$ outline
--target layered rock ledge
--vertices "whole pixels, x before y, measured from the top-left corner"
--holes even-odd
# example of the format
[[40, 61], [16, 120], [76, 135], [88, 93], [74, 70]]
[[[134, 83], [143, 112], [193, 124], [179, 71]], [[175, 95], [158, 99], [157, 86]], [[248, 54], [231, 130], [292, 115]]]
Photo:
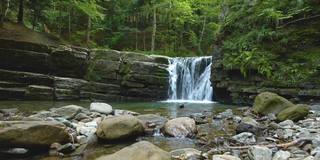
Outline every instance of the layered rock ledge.
[[147, 100], [161, 100], [166, 98], [167, 91], [168, 71], [166, 70], [168, 63], [168, 58], [160, 56], [149, 56], [132, 52], [124, 52], [109, 50], [90, 50], [81, 48], [66, 46], [49, 46], [27, 42], [0, 39], [0, 100], [102, 100], [118, 101], [123, 100], [136, 100], [140, 101]]

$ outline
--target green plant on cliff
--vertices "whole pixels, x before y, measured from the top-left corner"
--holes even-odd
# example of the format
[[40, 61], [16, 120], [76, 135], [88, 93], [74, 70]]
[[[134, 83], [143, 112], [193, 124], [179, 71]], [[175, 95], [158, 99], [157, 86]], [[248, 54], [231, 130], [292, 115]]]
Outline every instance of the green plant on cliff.
[[225, 2], [224, 6], [228, 11], [225, 17], [217, 43], [222, 46], [224, 54], [223, 64], [228, 69], [239, 68], [245, 77], [251, 69], [257, 70], [261, 74], [266, 76], [274, 81], [295, 84], [307, 80], [317, 71], [316, 63], [310, 59], [305, 58], [303, 63], [292, 55], [301, 54], [307, 57], [312, 53], [307, 50], [310, 48], [319, 48], [319, 44], [320, 28], [318, 27], [320, 23], [320, 2], [309, 0], [305, 1], [295, 0], [286, 0], [280, 1], [274, 0], [258, 1], [231, 1]]

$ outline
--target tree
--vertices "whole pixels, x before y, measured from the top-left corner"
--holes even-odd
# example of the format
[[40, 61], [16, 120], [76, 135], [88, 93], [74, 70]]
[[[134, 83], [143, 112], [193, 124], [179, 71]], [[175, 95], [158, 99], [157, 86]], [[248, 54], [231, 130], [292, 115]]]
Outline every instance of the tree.
[[3, 27], [3, 24], [6, 17], [7, 13], [9, 9], [10, 4], [10, 0], [2, 0], [0, 6], [1, 4], [0, 17], [0, 27]]
[[20, 24], [24, 24], [24, 0], [19, 0], [19, 9], [18, 13], [17, 22]]

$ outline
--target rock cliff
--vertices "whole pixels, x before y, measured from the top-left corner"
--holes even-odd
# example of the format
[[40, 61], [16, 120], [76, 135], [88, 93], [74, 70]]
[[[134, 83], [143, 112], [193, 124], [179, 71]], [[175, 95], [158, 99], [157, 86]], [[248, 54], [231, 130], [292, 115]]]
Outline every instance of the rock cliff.
[[108, 50], [91, 50], [67, 46], [57, 46], [12, 40], [0, 39], [0, 99], [3, 100], [101, 100], [115, 101], [124, 100], [161, 100], [166, 98], [167, 94], [168, 74], [166, 69], [169, 61], [166, 57], [152, 56], [147, 56], [142, 54], [129, 52], [123, 52]]

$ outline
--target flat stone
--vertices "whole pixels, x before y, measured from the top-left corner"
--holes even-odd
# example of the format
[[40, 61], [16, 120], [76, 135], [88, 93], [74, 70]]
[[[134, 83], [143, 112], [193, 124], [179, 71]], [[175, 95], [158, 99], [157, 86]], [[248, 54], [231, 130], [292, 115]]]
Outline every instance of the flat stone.
[[249, 132], [244, 132], [242, 133], [241, 133], [232, 137], [232, 139], [240, 143], [245, 144], [252, 144], [256, 143], [256, 140], [255, 135]]
[[249, 148], [248, 155], [251, 160], [271, 160], [272, 158], [272, 152], [269, 148], [260, 146], [253, 146]]
[[104, 103], [91, 103], [90, 106], [90, 111], [96, 112], [104, 114], [108, 114], [112, 113], [113, 110], [111, 105]]
[[273, 158], [271, 159], [274, 160], [288, 160], [290, 158], [291, 154], [290, 152], [281, 150], [277, 152], [276, 152]]

